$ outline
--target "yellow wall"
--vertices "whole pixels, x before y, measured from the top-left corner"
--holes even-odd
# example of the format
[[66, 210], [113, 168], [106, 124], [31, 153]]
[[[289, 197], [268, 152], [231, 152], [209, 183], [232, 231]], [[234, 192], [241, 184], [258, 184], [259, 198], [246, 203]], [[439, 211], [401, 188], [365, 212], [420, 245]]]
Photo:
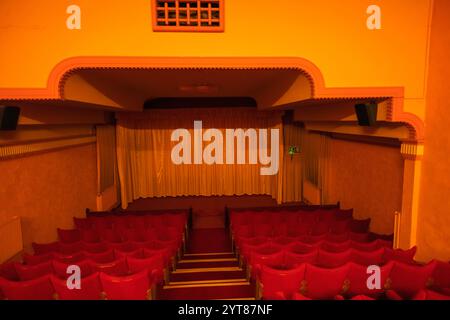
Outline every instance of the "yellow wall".
[[[4, 221], [13, 216], [21, 216], [23, 238], [25, 248], [29, 249], [32, 241], [41, 242], [48, 242], [56, 240], [56, 227], [73, 228], [73, 216], [82, 217], [86, 208], [96, 208], [96, 147], [94, 143], [89, 145], [74, 147], [7, 160], [0, 160], [1, 183], [0, 198], [0, 220]], [[7, 245], [9, 243], [1, 243], [0, 246]]]
[[327, 193], [329, 203], [340, 201], [343, 208], [354, 208], [354, 217], [358, 219], [372, 218], [370, 231], [385, 234], [392, 234], [394, 227], [394, 213], [401, 209], [402, 192], [403, 160], [398, 147], [394, 147], [337, 139], [330, 139], [330, 163]]
[[[0, 2], [2, 17], [0, 21], [0, 42], [5, 49], [0, 51], [0, 87], [45, 87], [50, 70], [63, 59], [76, 56], [223, 56], [303, 57], [316, 64], [323, 73], [327, 87], [405, 86], [407, 99], [406, 109], [423, 117], [427, 47], [427, 40], [431, 0], [376, 0], [382, 11], [382, 30], [371, 31], [366, 28], [367, 8], [374, 1], [350, 0], [319, 0], [309, 1], [287, 0], [278, 1], [268, 0], [253, 1], [225, 0], [225, 33], [180, 33], [152, 32], [150, 0], [119, 1], [99, 0], [42, 0], [38, 2], [31, 0], [5, 0]], [[81, 30], [67, 30], [66, 25], [66, 9], [69, 4], [78, 4], [81, 8]]]
[[450, 68], [449, 56], [450, 50], [450, 2], [446, 0], [436, 0], [432, 26], [430, 60], [430, 70], [428, 82], [426, 122], [427, 126], [425, 151], [423, 159], [421, 192], [417, 239], [418, 249], [417, 257], [421, 260], [428, 260], [434, 258], [450, 260], [450, 137], [449, 133], [450, 113], [450, 88], [449, 84]]

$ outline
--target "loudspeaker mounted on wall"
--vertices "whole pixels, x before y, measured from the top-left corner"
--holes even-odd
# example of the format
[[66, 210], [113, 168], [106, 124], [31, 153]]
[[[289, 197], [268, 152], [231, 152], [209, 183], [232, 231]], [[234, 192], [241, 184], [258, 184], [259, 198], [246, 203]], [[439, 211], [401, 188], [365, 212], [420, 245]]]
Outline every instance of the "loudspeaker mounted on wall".
[[377, 113], [378, 107], [377, 103], [372, 102], [374, 103], [355, 104], [355, 110], [358, 121], [359, 126], [372, 126], [376, 124], [377, 118]]
[[0, 106], [0, 130], [16, 130], [19, 118], [20, 112], [20, 108], [15, 106]]

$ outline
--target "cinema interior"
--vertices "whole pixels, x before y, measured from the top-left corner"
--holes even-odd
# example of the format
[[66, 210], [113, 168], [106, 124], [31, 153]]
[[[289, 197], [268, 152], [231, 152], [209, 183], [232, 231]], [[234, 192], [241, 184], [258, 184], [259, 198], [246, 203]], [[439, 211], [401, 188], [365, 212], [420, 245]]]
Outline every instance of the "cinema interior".
[[138, 1], [74, 0], [1, 0], [0, 11], [0, 300], [450, 300], [450, 42], [450, 2], [446, 0], [345, 0], [256, 0], [142, 0]]

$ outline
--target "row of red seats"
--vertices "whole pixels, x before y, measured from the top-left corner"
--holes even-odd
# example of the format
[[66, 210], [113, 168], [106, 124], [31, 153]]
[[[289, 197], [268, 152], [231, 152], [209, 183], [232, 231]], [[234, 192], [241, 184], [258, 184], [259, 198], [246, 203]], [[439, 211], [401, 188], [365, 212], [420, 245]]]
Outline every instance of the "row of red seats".
[[129, 228], [136, 229], [145, 229], [153, 227], [171, 227], [184, 228], [187, 223], [187, 214], [178, 213], [174, 214], [169, 213], [165, 214], [160, 214], [156, 215], [152, 214], [146, 215], [137, 215], [129, 214], [105, 216], [91, 216], [87, 218], [78, 218], [74, 217], [74, 224], [76, 229], [84, 230], [89, 229], [99, 230], [104, 229]]
[[268, 208], [268, 209], [260, 211], [251, 210], [237, 211], [230, 211], [230, 222], [232, 226], [242, 225], [265, 224], [263, 223], [272, 224], [286, 223], [288, 224], [305, 223], [309, 224], [321, 221], [336, 221], [349, 220], [353, 219], [353, 209], [344, 210], [340, 209], [334, 209], [298, 210], [278, 210], [276, 209], [272, 210]]
[[292, 236], [311, 235], [315, 236], [327, 234], [340, 235], [348, 233], [369, 233], [370, 218], [365, 220], [349, 220], [333, 222], [329, 221], [325, 222], [309, 223], [279, 223], [275, 224], [261, 223], [249, 225], [238, 225], [232, 227], [232, 234], [235, 238], [242, 236], [246, 237], [263, 236]]
[[46, 275], [36, 279], [19, 282], [14, 282], [0, 278], [0, 294], [3, 294], [5, 299], [14, 300], [50, 300], [54, 299], [67, 300], [98, 300], [102, 299], [117, 300], [142, 300], [151, 299], [154, 285], [152, 277], [146, 269], [133, 275], [121, 276], [112, 276], [102, 272], [96, 272], [86, 277], [81, 280], [81, 288], [70, 290], [67, 286], [66, 281], [59, 278], [52, 274]]
[[170, 251], [171, 256], [176, 256], [180, 247], [178, 241], [170, 241], [154, 240], [152, 241], [138, 242], [134, 241], [120, 242], [119, 243], [109, 242], [90, 243], [82, 241], [71, 243], [66, 243], [56, 242], [44, 244], [33, 243], [32, 245], [36, 256], [51, 253], [58, 253], [62, 255], [73, 255], [81, 252], [96, 253], [101, 253], [113, 249], [125, 252], [130, 252], [139, 249], [147, 248], [152, 250], [167, 249]]
[[380, 248], [374, 251], [362, 251], [353, 249], [349, 249], [343, 252], [335, 253], [319, 249], [306, 253], [298, 253], [290, 251], [288, 248], [282, 248], [271, 246], [263, 246], [248, 252], [244, 260], [246, 264], [248, 274], [251, 279], [256, 279], [262, 266], [293, 266], [305, 263], [309, 263], [324, 268], [334, 268], [344, 265], [349, 262], [353, 262], [364, 266], [377, 265], [383, 265], [391, 261], [399, 261], [409, 264], [416, 264], [413, 259], [416, 251], [416, 247], [406, 250], [395, 250], [388, 248]]
[[291, 268], [262, 266], [258, 285], [259, 291], [258, 296], [264, 299], [292, 299], [305, 300], [314, 299], [318, 300], [335, 299], [339, 300], [350, 299], [387, 299], [400, 300], [417, 298], [419, 294], [424, 299], [423, 290], [433, 290], [436, 294], [433, 298], [449, 298], [450, 294], [450, 264], [437, 261], [433, 261], [423, 266], [411, 265], [396, 261], [392, 261], [381, 267], [379, 288], [372, 289], [367, 285], [370, 274], [367, 270], [367, 267], [350, 262], [340, 267], [330, 269], [318, 267], [307, 263]]
[[82, 241], [93, 243], [104, 241], [115, 242], [134, 241], [143, 242], [141, 241], [162, 240], [176, 240], [181, 242], [183, 238], [183, 229], [172, 227], [162, 226], [164, 227], [158, 227], [143, 229], [124, 228], [108, 229], [72, 229], [68, 230], [64, 229], [57, 229], [58, 237], [61, 242], [66, 243], [72, 243]]

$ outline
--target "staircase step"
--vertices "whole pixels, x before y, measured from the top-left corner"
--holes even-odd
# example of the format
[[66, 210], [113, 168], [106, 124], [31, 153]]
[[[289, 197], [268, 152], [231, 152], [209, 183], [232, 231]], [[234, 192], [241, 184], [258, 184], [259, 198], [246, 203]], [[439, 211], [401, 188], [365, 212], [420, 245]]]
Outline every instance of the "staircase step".
[[182, 260], [178, 261], [177, 265], [177, 269], [194, 268], [204, 268], [227, 267], [233, 267], [238, 266], [238, 260], [235, 258], [227, 258], [223, 259], [204, 259], [198, 260], [200, 259], [188, 260]]
[[[211, 280], [233, 279], [240, 278], [245, 278], [246, 274], [244, 270], [232, 268], [234, 269], [230, 271], [219, 271], [197, 272], [171, 273], [170, 277], [170, 281], [178, 281]], [[181, 270], [185, 269], [178, 269]]]
[[202, 259], [217, 259], [232, 258], [236, 258], [235, 254], [230, 252], [229, 253], [225, 252], [223, 253], [211, 253], [191, 254], [185, 254], [183, 255], [183, 259], [193, 260]]
[[228, 283], [243, 282], [247, 282], [247, 278], [235, 278], [231, 279], [223, 279], [203, 280], [183, 281], [170, 281], [169, 286], [177, 286], [188, 285], [205, 284], [209, 284]]
[[230, 299], [231, 296], [235, 299], [241, 298], [254, 297], [255, 293], [255, 289], [254, 285], [247, 282], [237, 282], [235, 283], [217, 283], [192, 285], [172, 286], [166, 286], [159, 292], [158, 297], [159, 299], [174, 300], [184, 299], [197, 300], [220, 299]]

